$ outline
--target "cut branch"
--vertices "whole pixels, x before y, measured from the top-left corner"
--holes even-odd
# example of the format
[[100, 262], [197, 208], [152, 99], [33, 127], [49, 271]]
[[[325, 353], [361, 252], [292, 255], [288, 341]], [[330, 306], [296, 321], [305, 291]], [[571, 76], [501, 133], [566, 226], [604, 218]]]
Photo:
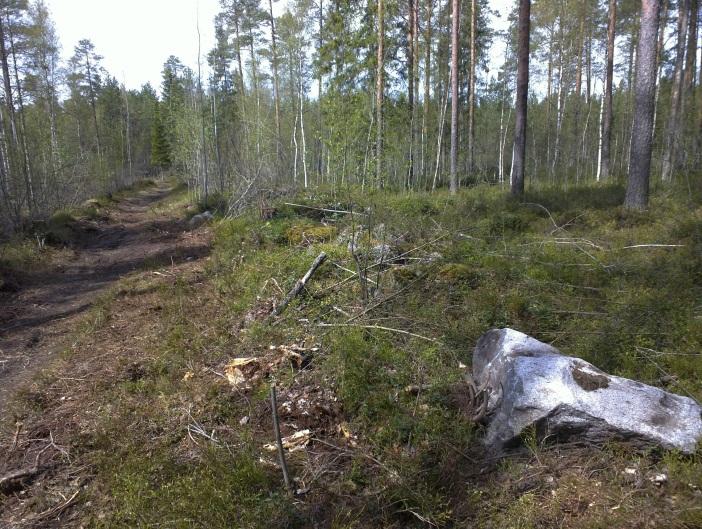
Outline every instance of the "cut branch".
[[274, 431], [280, 464], [283, 475], [283, 478], [285, 486], [288, 491], [292, 490], [282, 441], [277, 410], [277, 405], [276, 388], [275, 384], [271, 384], [270, 393], [273, 423]]
[[327, 328], [333, 328], [337, 327], [341, 328], [346, 327], [352, 327], [366, 329], [370, 329], [381, 330], [389, 332], [397, 333], [417, 338], [434, 343], [438, 345], [444, 345], [437, 340], [407, 331], [404, 330], [391, 328], [377, 325], [368, 325], [346, 324], [319, 323], [317, 326]]

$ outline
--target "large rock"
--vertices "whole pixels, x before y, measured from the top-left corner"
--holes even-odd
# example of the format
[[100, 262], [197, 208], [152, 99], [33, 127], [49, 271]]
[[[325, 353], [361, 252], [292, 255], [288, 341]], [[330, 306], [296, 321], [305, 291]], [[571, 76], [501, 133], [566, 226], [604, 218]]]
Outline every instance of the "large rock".
[[213, 214], [208, 211], [203, 212], [203, 213], [193, 216], [188, 223], [189, 230], [194, 230], [209, 222], [211, 222], [214, 218]]
[[534, 426], [539, 439], [600, 443], [613, 439], [623, 440], [642, 447], [657, 446], [693, 453], [702, 436], [702, 408], [692, 399], [674, 394], [631, 380], [606, 374], [584, 360], [563, 355], [554, 348], [513, 329], [490, 330], [481, 337], [474, 351], [473, 372], [477, 384], [487, 386], [488, 400], [486, 444], [498, 451], [518, 442], [525, 429]]

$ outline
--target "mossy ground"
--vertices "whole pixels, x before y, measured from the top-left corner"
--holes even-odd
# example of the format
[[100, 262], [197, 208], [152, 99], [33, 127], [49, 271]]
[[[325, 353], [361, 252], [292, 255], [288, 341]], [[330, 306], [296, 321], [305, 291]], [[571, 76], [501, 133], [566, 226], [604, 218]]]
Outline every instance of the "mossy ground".
[[[60, 364], [18, 402], [17, 412], [26, 423], [43, 420], [42, 427], [64, 432], [72, 460], [66, 467], [87, 466], [90, 475], [72, 524], [93, 527], [527, 527], [701, 527], [702, 465], [699, 452], [691, 457], [661, 452], [639, 453], [625, 446], [583, 447], [545, 445], [526, 435], [524, 450], [497, 462], [480, 450], [480, 429], [464, 417], [460, 380], [477, 338], [489, 328], [509, 326], [535, 336], [612, 373], [702, 398], [702, 199], [674, 192], [657, 192], [647, 213], [631, 213], [620, 208], [623, 192], [618, 186], [535, 191], [519, 203], [499, 189], [480, 186], [457, 195], [323, 193], [295, 198], [295, 203], [335, 210], [350, 209], [358, 213], [307, 215], [301, 209], [277, 204], [275, 218], [261, 221], [256, 211], [216, 222], [213, 253], [204, 261], [137, 273], [117, 286], [89, 316], [90, 322]], [[282, 416], [284, 435], [309, 427], [315, 438], [305, 451], [290, 454], [290, 467], [299, 496], [285, 494], [274, 458], [261, 447], [273, 440], [267, 394], [271, 380], [277, 381]], [[273, 347], [293, 344], [315, 351], [304, 367], [276, 368], [247, 389], [230, 386], [221, 373], [233, 357], [262, 357]], [[273, 323], [264, 319], [323, 250], [330, 256], [302, 295]], [[347, 240], [359, 228], [368, 235], [358, 238], [360, 262], [374, 264], [373, 248], [380, 240], [392, 247], [392, 257], [382, 256], [368, 274], [366, 301]], [[184, 209], [184, 194], [159, 208]], [[294, 411], [301, 400], [316, 402], [305, 414]], [[64, 381], [63, 371], [92, 383]], [[663, 472], [668, 482], [657, 486], [650, 478]]]

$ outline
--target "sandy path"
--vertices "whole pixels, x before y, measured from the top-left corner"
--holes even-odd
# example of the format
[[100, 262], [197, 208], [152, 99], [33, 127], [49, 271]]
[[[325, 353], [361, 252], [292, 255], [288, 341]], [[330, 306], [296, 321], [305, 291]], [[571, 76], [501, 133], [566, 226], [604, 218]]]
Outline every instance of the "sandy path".
[[166, 266], [205, 255], [209, 250], [209, 243], [188, 232], [183, 221], [164, 215], [156, 215], [149, 209], [171, 193], [171, 188], [159, 185], [120, 202], [109, 210], [109, 221], [88, 225], [73, 258], [65, 262], [60, 262], [46, 272], [28, 277], [23, 283], [19, 293], [0, 298], [0, 417], [4, 412], [7, 402], [20, 386], [27, 382], [68, 345], [66, 341], [75, 330], [81, 315], [90, 308], [98, 297], [116, 281], [133, 271], [150, 267]]

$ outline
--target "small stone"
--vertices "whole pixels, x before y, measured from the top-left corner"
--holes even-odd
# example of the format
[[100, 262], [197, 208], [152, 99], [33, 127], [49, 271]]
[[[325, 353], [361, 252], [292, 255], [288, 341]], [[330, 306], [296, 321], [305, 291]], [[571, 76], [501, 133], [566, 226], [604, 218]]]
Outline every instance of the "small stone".
[[662, 473], [659, 473], [654, 475], [649, 478], [651, 482], [660, 487], [668, 481], [668, 477], [667, 475]]
[[245, 416], [240, 419], [239, 424], [243, 426], [248, 424], [250, 422], [250, 418], [249, 416]]
[[197, 215], [193, 216], [188, 223], [188, 227], [192, 230], [194, 230], [207, 223], [215, 219], [211, 212], [207, 211]]

